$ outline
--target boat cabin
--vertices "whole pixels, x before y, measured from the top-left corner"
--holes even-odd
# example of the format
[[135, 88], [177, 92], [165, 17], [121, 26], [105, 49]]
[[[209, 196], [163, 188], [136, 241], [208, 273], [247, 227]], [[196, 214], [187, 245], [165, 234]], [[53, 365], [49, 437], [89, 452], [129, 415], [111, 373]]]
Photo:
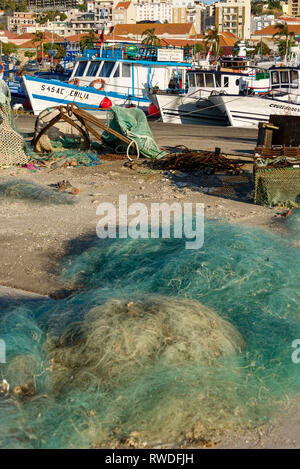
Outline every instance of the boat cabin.
[[238, 57], [234, 58], [234, 57], [225, 58], [227, 57], [224, 57], [220, 58], [219, 66], [219, 70], [222, 71], [232, 71], [238, 73], [246, 73], [249, 67], [248, 61], [246, 59]]
[[223, 91], [229, 94], [238, 94], [243, 87], [243, 85], [247, 88], [246, 80], [243, 75], [238, 75], [235, 73], [224, 73], [219, 71], [209, 70], [211, 71], [203, 70], [189, 70], [187, 73], [187, 85], [189, 94], [197, 91], [197, 90], [201, 93], [205, 92], [210, 94], [214, 90], [219, 92]]
[[296, 67], [272, 67], [268, 70], [270, 71], [271, 89], [274, 90], [283, 90], [286, 92], [290, 89], [297, 89], [299, 86], [299, 74], [300, 70]]
[[114, 91], [118, 93], [135, 96], [146, 96], [147, 92], [154, 90], [158, 91], [172, 86], [182, 88], [186, 79], [186, 70], [191, 66], [186, 57], [183, 49], [167, 48], [139, 47], [131, 45], [124, 48], [119, 43], [117, 48], [107, 48], [102, 50], [90, 49], [85, 53], [83, 58], [78, 59], [73, 71], [71, 78], [71, 82], [75, 81], [80, 86], [93, 86], [97, 88]]

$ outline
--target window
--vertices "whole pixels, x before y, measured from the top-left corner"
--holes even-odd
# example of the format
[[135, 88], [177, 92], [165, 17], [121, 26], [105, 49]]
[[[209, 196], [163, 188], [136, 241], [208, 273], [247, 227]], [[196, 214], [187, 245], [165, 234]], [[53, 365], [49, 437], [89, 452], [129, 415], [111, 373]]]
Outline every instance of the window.
[[114, 73], [113, 77], [119, 77], [120, 75], [120, 65], [118, 64]]
[[123, 63], [122, 68], [122, 77], [127, 77], [125, 78], [131, 77], [131, 64]]
[[189, 74], [188, 76], [189, 80], [189, 86], [191, 87], [195, 87], [196, 85], [195, 76], [194, 72], [193, 74]]
[[216, 83], [216, 87], [221, 87], [221, 75], [217, 74], [215, 76]]
[[222, 86], [227, 87], [229, 86], [229, 77], [226, 77], [225, 75], [224, 80], [224, 85]]
[[279, 74], [276, 70], [275, 72], [272, 72], [271, 75], [271, 80], [273, 85], [275, 84], [279, 84]]
[[88, 76], [92, 76], [92, 77], [96, 76], [97, 72], [98, 72], [99, 66], [101, 62], [97, 61], [96, 62], [92, 62], [88, 68], [88, 70], [86, 75]]
[[87, 61], [82, 61], [81, 63], [80, 61], [76, 71], [75, 76], [83, 76], [87, 63]]
[[214, 87], [214, 78], [213, 74], [205, 74], [206, 83], [206, 87]]
[[111, 74], [115, 64], [115, 62], [108, 62], [104, 61], [103, 64], [100, 74], [100, 76], [105, 77], [110, 77]]
[[281, 71], [280, 73], [281, 83], [289, 83], [289, 72], [287, 71]]
[[204, 80], [204, 74], [201, 73], [200, 75], [200, 73], [196, 75], [196, 86], [199, 87], [205, 87]]
[[293, 70], [290, 73], [291, 77], [291, 81], [293, 89], [294, 88], [298, 88], [298, 75], [297, 71]]

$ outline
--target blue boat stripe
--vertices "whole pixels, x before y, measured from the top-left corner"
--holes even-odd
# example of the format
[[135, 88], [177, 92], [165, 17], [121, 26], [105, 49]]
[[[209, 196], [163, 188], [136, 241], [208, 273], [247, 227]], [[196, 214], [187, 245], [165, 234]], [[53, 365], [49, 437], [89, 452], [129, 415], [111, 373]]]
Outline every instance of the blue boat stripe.
[[99, 105], [94, 105], [71, 100], [65, 100], [65, 99], [49, 97], [44, 95], [32, 94], [32, 97], [36, 99], [58, 103], [66, 104], [69, 103], [73, 103], [73, 102], [80, 107], [84, 107], [91, 108], [99, 109]]

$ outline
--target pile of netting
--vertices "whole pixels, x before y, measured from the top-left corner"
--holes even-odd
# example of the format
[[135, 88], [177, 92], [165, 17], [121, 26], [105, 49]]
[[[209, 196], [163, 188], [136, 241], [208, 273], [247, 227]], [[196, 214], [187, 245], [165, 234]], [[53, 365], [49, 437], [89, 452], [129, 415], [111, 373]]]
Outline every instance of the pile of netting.
[[[107, 114], [107, 123], [108, 127], [131, 139], [135, 142], [140, 154], [149, 158], [161, 158], [165, 155], [164, 151], [160, 150], [156, 144], [151, 131], [149, 127], [145, 113], [141, 109], [135, 108], [124, 108], [117, 106], [113, 106]], [[120, 140], [108, 132], [104, 131], [102, 135], [102, 139], [108, 146], [120, 151], [126, 152], [127, 144], [120, 144]]]
[[248, 430], [265, 423], [298, 400], [300, 385], [299, 365], [292, 361], [293, 341], [300, 338], [300, 250], [298, 246], [300, 215], [289, 216], [286, 233], [276, 235], [263, 230], [213, 221], [205, 221], [205, 245], [199, 250], [185, 250], [185, 239], [135, 239], [96, 240], [81, 253], [67, 258], [61, 279], [68, 288], [78, 289], [65, 300], [31, 301], [1, 309], [0, 336], [7, 343], [7, 363], [0, 365], [1, 377], [11, 386], [8, 391], [4, 384], [1, 398], [0, 445], [6, 447], [62, 448], [69, 447], [149, 446], [189, 444], [203, 439], [216, 438], [229, 432]]
[[257, 169], [255, 173], [255, 203], [260, 205], [277, 206], [279, 205], [287, 207], [298, 207], [300, 204], [300, 172], [299, 168], [294, 168], [291, 167], [287, 168], [263, 169]]
[[19, 200], [42, 204], [74, 204], [77, 200], [69, 194], [63, 193], [51, 188], [42, 186], [27, 180], [21, 179], [11, 179], [0, 182], [0, 198], [11, 200]]
[[17, 131], [15, 126], [10, 104], [10, 95], [9, 88], [3, 80], [0, 80], [0, 167], [3, 167], [15, 165], [25, 165], [28, 161], [28, 157], [26, 156], [27, 148], [23, 138]]

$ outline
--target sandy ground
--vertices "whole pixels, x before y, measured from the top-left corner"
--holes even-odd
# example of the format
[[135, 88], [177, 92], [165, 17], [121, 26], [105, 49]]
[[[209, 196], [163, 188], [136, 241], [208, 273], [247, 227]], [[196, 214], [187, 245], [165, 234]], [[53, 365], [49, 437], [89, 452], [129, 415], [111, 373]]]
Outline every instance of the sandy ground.
[[[118, 202], [119, 194], [128, 194], [128, 204], [135, 202], [143, 202], [149, 206], [151, 202], [183, 202], [204, 203], [207, 217], [224, 218], [231, 221], [266, 226], [273, 222], [274, 211], [268, 208], [254, 205], [248, 195], [252, 188], [251, 174], [246, 175], [239, 186], [240, 193], [235, 198], [226, 198], [216, 195], [221, 178], [181, 175], [149, 170], [141, 167], [135, 171], [124, 166], [124, 160], [110, 161], [102, 160], [102, 164], [97, 167], [64, 168], [51, 171], [43, 169], [35, 173], [27, 169], [0, 169], [0, 181], [16, 178], [29, 180], [47, 187], [65, 179], [78, 189], [77, 204], [71, 206], [65, 205], [41, 205], [0, 199], [0, 251], [1, 255], [0, 276], [0, 285], [22, 289], [48, 295], [55, 294], [63, 287], [58, 278], [60, 266], [59, 260], [71, 247], [80, 249], [81, 241], [88, 235], [94, 235], [99, 218], [96, 214], [97, 205], [102, 202]], [[154, 122], [151, 126], [158, 145], [162, 147], [184, 144], [191, 148], [197, 149], [212, 150], [217, 146], [221, 147], [222, 151], [239, 155], [251, 155], [256, 142], [256, 131], [251, 130], [215, 127], [165, 125]], [[17, 125], [28, 136], [33, 129], [34, 119], [30, 116], [18, 117]], [[205, 193], [208, 185], [213, 192], [212, 195]], [[229, 177], [234, 186], [237, 176]]]
[[[99, 202], [112, 202], [117, 203], [119, 194], [127, 194], [129, 202], [144, 202], [148, 207], [151, 202], [202, 202], [205, 206], [205, 213], [208, 218], [222, 218], [234, 223], [242, 223], [276, 230], [280, 229], [280, 224], [274, 220], [275, 211], [268, 208], [254, 205], [251, 199], [252, 181], [251, 171], [242, 179], [222, 174], [204, 179], [201, 175], [190, 176], [185, 174], [156, 171], [150, 171], [144, 166], [134, 170], [124, 166], [124, 160], [112, 161], [103, 161], [99, 167], [62, 168], [51, 172], [46, 168], [35, 173], [27, 169], [0, 169], [0, 182], [14, 178], [28, 179], [45, 187], [67, 178], [73, 186], [79, 188], [76, 205], [43, 205], [0, 199], [0, 285], [19, 289], [59, 298], [66, 293], [66, 287], [59, 279], [62, 257], [69, 252], [82, 249], [88, 236], [96, 236], [95, 230], [99, 217], [95, 212]], [[224, 152], [240, 155], [251, 155], [256, 143], [257, 132], [253, 130], [215, 127], [165, 125], [153, 121], [151, 127], [158, 145], [162, 147], [184, 144], [193, 149], [213, 150], [217, 145]], [[291, 416], [270, 427], [266, 427], [248, 435], [239, 435], [217, 443], [216, 447], [225, 448], [300, 447], [300, 412], [294, 411]], [[17, 124], [21, 130], [29, 135], [33, 128], [34, 120], [31, 116], [18, 117]], [[233, 189], [227, 198], [220, 194], [220, 183], [225, 180]], [[9, 299], [8, 290], [0, 290], [0, 298]], [[249, 163], [246, 168], [251, 170]]]

